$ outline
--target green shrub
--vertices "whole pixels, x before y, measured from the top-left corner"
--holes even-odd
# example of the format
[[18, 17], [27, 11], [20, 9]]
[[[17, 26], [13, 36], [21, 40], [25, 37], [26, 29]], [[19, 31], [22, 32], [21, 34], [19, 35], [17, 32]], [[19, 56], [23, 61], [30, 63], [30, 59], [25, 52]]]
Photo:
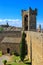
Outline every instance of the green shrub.
[[3, 60], [3, 63], [6, 64], [7, 62], [7, 60]]
[[19, 56], [19, 54], [15, 51], [11, 53], [13, 54], [11, 55]]
[[3, 31], [4, 30], [1, 26], [0, 29], [0, 31]]
[[6, 64], [9, 65], [13, 65], [11, 64]]

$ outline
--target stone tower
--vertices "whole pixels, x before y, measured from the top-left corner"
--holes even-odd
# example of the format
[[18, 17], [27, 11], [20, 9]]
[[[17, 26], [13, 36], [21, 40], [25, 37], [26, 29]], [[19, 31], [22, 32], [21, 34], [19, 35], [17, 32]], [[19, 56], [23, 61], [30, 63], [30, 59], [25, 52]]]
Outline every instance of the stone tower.
[[38, 32], [41, 32], [41, 25], [39, 25], [38, 30]]
[[37, 9], [35, 7], [35, 10], [32, 10], [30, 7], [29, 10], [22, 10], [22, 29], [25, 31], [36, 31], [36, 21]]

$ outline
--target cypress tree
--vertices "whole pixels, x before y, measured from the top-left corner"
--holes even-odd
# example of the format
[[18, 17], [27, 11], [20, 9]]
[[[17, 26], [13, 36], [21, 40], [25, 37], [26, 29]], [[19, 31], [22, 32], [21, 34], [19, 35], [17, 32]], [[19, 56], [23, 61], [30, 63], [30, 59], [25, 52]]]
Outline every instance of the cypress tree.
[[24, 61], [25, 55], [25, 47], [26, 41], [25, 40], [26, 34], [23, 32], [21, 41], [20, 46], [20, 57], [22, 61]]

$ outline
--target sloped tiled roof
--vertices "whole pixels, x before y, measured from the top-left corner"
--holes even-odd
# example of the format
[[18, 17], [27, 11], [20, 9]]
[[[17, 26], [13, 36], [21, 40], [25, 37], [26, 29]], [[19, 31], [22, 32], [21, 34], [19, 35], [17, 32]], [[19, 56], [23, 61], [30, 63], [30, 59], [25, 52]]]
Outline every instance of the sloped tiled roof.
[[22, 38], [18, 38], [10, 37], [4, 37], [4, 39], [0, 42], [3, 43], [20, 43], [21, 39]]
[[12, 26], [4, 25], [0, 25], [1, 28], [2, 26], [4, 32], [5, 31], [21, 31], [22, 29], [22, 27], [18, 27]]

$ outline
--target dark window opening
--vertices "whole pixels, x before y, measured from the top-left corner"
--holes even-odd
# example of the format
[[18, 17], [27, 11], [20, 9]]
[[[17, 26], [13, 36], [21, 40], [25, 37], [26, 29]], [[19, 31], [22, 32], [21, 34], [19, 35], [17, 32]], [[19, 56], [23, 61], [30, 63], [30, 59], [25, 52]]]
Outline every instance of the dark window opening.
[[28, 26], [26, 26], [25, 28], [26, 32], [28, 30]]
[[10, 53], [10, 49], [8, 47], [7, 49], [7, 53]]
[[28, 29], [28, 15], [25, 15], [24, 18], [24, 22], [26, 32]]
[[25, 15], [24, 20], [24, 21], [28, 22], [28, 15]]

